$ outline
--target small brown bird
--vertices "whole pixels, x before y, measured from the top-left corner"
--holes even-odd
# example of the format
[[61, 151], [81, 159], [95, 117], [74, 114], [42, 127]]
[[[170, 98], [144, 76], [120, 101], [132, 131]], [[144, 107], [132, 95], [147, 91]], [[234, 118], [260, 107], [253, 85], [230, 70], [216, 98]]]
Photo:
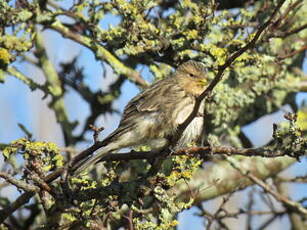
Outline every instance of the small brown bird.
[[[123, 115], [118, 128], [103, 141], [104, 147], [98, 150], [97, 153], [85, 160], [75, 172], [77, 174], [98, 161], [107, 154], [126, 147], [131, 147], [141, 145], [149, 145], [151, 149], [159, 151], [169, 144], [169, 137], [175, 134], [177, 127], [186, 120], [192, 111], [195, 103], [196, 97], [200, 95], [204, 90], [207, 84], [206, 69], [202, 63], [190, 60], [180, 65], [172, 75], [153, 84], [131, 100], [124, 109]], [[182, 147], [191, 142], [198, 140], [202, 132], [203, 124], [203, 118], [197, 115], [185, 130], [178, 142], [178, 146]]]

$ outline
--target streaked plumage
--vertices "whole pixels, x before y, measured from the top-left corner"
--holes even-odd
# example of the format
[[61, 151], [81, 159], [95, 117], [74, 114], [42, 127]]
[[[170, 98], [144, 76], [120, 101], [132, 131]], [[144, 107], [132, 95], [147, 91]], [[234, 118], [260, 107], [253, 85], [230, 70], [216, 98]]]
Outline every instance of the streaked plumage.
[[[202, 93], [207, 84], [206, 69], [202, 63], [194, 61], [188, 61], [179, 66], [175, 72], [170, 76], [153, 84], [131, 100], [125, 108], [118, 128], [106, 138], [103, 142], [105, 146], [98, 150], [96, 154], [92, 156], [88, 159], [77, 169], [77, 173], [82, 171], [92, 164], [96, 163], [104, 156], [111, 152], [127, 147], [131, 147], [139, 145], [148, 145], [154, 150], [158, 150], [163, 148], [168, 145], [168, 138], [174, 134], [179, 124], [183, 123], [193, 109], [196, 97]], [[186, 129], [178, 142], [178, 146], [183, 146], [198, 139], [201, 134], [203, 125], [203, 117], [195, 117], [194, 119]]]

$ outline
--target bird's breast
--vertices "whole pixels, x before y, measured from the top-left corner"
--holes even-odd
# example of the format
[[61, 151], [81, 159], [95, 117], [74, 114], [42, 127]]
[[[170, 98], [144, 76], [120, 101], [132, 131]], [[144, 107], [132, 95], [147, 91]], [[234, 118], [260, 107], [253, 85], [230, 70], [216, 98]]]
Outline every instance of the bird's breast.
[[175, 109], [173, 110], [172, 117], [175, 122], [175, 126], [176, 124], [177, 126], [183, 123], [191, 113], [193, 110], [195, 103], [191, 98], [187, 98], [178, 102], [178, 103]]

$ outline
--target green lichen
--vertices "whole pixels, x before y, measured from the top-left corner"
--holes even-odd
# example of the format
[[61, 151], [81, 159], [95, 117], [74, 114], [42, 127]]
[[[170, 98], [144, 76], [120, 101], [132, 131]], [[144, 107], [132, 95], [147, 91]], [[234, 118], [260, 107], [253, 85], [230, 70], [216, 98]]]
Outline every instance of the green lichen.
[[0, 37], [0, 44], [4, 47], [9, 50], [12, 50], [22, 52], [26, 51], [30, 49], [32, 45], [32, 43], [25, 38], [24, 37], [20, 37], [9, 35], [5, 35]]
[[3, 48], [0, 48], [0, 68], [4, 68], [3, 67], [8, 65], [9, 64], [12, 57], [8, 50]]
[[22, 155], [25, 160], [29, 160], [34, 159], [41, 160], [43, 163], [42, 168], [44, 171], [48, 171], [55, 168], [62, 167], [64, 163], [64, 160], [57, 145], [51, 142], [33, 142], [28, 140], [24, 138], [21, 138], [10, 143], [10, 145], [5, 148], [2, 152], [2, 153], [6, 158], [10, 158], [13, 154], [14, 155], [18, 153]]
[[307, 131], [307, 110], [306, 106], [302, 107], [297, 113], [297, 125], [301, 130], [306, 131]]

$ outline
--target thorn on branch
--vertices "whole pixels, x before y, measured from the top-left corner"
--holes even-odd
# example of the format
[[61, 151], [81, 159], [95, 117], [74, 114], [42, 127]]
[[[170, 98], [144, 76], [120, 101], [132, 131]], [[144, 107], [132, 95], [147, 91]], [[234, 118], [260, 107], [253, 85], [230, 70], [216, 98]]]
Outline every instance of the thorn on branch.
[[278, 127], [276, 123], [273, 123], [273, 131], [272, 135], [273, 139], [276, 139], [277, 137], [277, 131]]
[[293, 113], [286, 113], [284, 116], [284, 118], [288, 120], [289, 121], [296, 121], [297, 119], [297, 114]]
[[128, 229], [130, 230], [134, 230], [133, 219], [133, 211], [131, 210], [129, 210], [128, 215], [123, 217], [127, 220], [128, 224]]
[[27, 137], [27, 139], [31, 140], [33, 136], [33, 135], [23, 124], [19, 123], [18, 124], [19, 128], [24, 132]]
[[89, 127], [93, 132], [94, 130], [93, 138], [95, 143], [99, 142], [98, 141], [98, 137], [101, 131], [102, 132], [104, 129], [104, 127], [99, 127], [101, 128], [95, 127], [96, 126], [90, 124]]

